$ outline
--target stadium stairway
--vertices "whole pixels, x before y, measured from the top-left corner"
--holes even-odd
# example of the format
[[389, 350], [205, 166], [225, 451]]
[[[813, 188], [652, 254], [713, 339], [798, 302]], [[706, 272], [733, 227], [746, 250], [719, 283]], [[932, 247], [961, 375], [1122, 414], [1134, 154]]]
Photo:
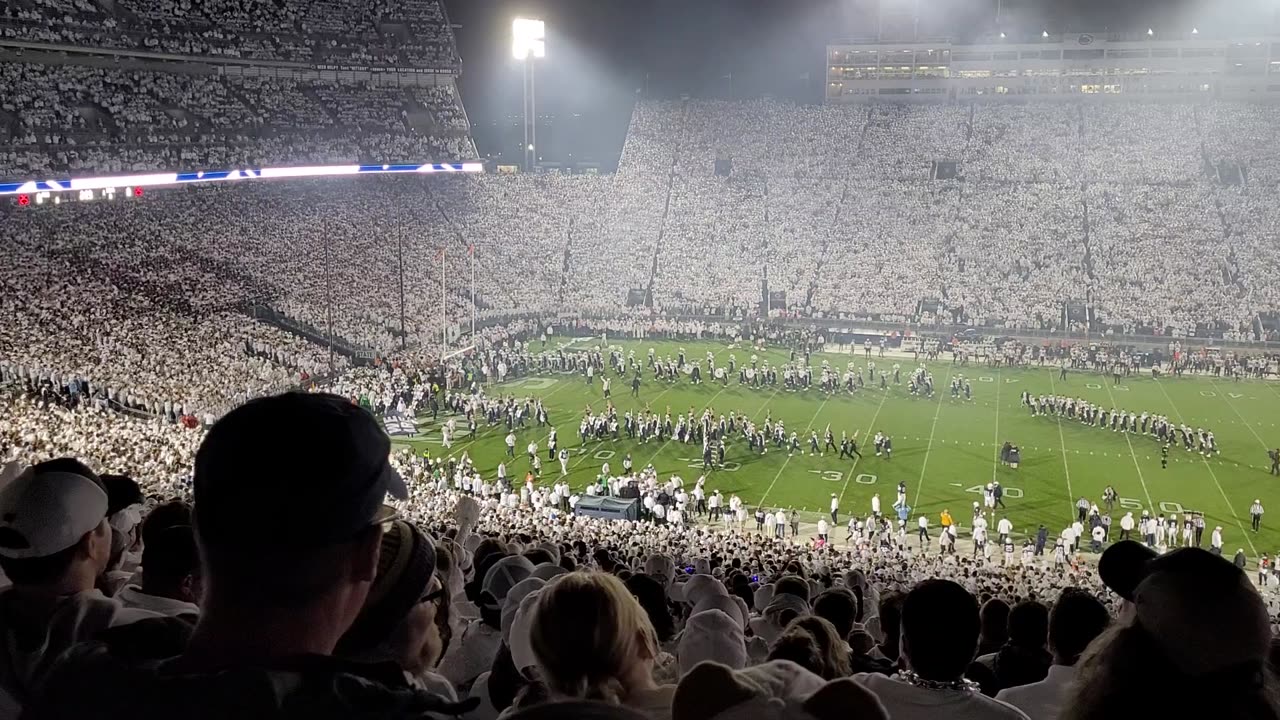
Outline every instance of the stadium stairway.
[[654, 255], [650, 270], [650, 275], [646, 288], [648, 297], [654, 297], [657, 269], [667, 225], [669, 220], [672, 196], [674, 191], [674, 182], [676, 177], [678, 161], [688, 133], [690, 109], [688, 99], [683, 102], [681, 123], [683, 128], [673, 154], [668, 176], [663, 212], [659, 225], [659, 232], [655, 246]]
[[300, 336], [319, 346], [332, 349], [334, 353], [350, 358], [353, 365], [363, 365], [376, 354], [370, 349], [359, 347], [342, 338], [332, 337], [309, 325], [286, 315], [265, 304], [248, 303], [239, 309], [256, 320], [278, 328], [289, 333]]
[[330, 106], [325, 101], [313, 87], [302, 87], [302, 94], [321, 108], [326, 115], [332, 120], [335, 125], [341, 125], [337, 112]]
[[557, 299], [562, 301], [566, 291], [571, 271], [572, 249], [575, 224], [575, 219], [571, 217], [569, 220], [566, 232], [566, 243], [563, 254], [563, 259], [561, 281], [557, 293]]

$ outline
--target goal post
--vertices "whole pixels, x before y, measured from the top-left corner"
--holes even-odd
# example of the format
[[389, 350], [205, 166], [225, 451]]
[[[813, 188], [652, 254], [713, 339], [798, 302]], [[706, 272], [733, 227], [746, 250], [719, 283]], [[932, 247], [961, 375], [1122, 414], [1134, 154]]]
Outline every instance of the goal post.
[[444, 379], [445, 389], [453, 389], [460, 386], [464, 383], [462, 372], [455, 372], [455, 365], [460, 368], [462, 360], [470, 356], [477, 347], [473, 344], [466, 347], [445, 353], [441, 357], [441, 373]]

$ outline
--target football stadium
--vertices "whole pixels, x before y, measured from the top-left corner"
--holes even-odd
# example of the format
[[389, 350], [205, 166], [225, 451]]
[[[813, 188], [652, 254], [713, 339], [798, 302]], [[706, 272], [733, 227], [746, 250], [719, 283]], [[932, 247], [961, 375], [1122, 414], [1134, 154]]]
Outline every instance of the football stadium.
[[1090, 720], [1147, 715], [1275, 720], [1280, 710], [1280, 478], [1280, 4], [1273, 0], [652, 0], [308, 0], [8, 0], [0, 14], [0, 654], [0, 719], [251, 718], [736, 720], [740, 718]]

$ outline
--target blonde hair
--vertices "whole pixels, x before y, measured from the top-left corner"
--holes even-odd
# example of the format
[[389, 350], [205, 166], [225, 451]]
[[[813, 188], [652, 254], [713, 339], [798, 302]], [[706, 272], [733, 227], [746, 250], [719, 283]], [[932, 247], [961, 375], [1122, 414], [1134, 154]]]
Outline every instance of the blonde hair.
[[643, 608], [620, 580], [610, 574], [591, 572], [575, 572], [564, 575], [541, 591], [536, 608], [536, 617], [532, 629], [531, 644], [546, 682], [553, 694], [575, 698], [594, 699], [619, 704], [627, 693], [622, 679], [636, 660], [652, 660], [658, 656], [657, 635]]

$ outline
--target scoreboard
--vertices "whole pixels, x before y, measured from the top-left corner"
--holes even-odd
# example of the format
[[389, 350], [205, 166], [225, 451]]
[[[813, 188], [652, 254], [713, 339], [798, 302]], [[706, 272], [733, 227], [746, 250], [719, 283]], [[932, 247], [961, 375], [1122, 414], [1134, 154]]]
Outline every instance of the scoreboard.
[[83, 189], [76, 191], [61, 193], [42, 191], [33, 194], [21, 193], [16, 196], [16, 203], [21, 206], [52, 204], [56, 205], [65, 202], [84, 202], [104, 200], [109, 201], [120, 199], [143, 197], [145, 191], [142, 186], [126, 186], [122, 188], [110, 187], [95, 189]]

